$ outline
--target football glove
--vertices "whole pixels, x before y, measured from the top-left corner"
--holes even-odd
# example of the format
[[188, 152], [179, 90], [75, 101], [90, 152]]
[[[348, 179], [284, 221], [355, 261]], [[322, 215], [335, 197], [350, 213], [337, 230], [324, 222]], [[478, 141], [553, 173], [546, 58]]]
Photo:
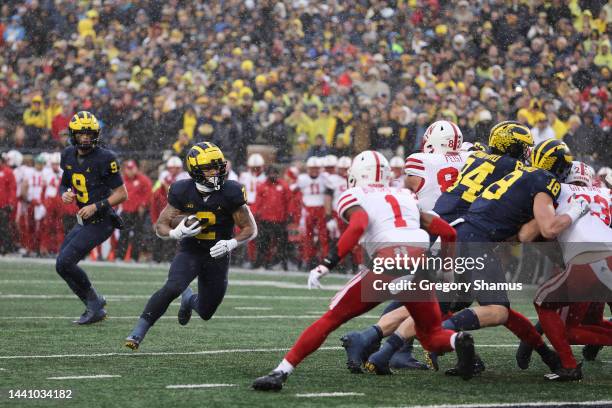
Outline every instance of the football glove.
[[214, 258], [219, 258], [227, 254], [237, 247], [237, 239], [231, 239], [229, 240], [221, 240], [216, 243], [210, 250], [210, 255]]
[[565, 214], [569, 216], [572, 220], [572, 223], [576, 222], [580, 218], [589, 212], [590, 208], [589, 203], [584, 197], [580, 196], [573, 195], [570, 204], [570, 208]]
[[330, 272], [330, 269], [324, 265], [320, 265], [315, 268], [311, 270], [308, 280], [308, 288], [310, 289], [317, 288], [321, 288], [320, 282], [319, 280]]
[[178, 240], [189, 237], [192, 237], [201, 233], [202, 229], [200, 222], [194, 222], [191, 226], [186, 226], [187, 220], [198, 219], [194, 214], [190, 216], [182, 219], [178, 226], [169, 232], [169, 237], [173, 239]]

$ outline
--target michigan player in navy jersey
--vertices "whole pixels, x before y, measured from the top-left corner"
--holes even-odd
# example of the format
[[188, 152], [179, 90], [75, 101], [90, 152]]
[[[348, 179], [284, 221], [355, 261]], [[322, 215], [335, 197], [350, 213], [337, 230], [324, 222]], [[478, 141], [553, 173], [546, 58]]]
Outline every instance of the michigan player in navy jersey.
[[468, 158], [455, 183], [444, 192], [436, 202], [433, 211], [448, 222], [452, 222], [465, 214], [470, 206], [487, 186], [515, 170], [521, 168], [528, 155], [529, 148], [533, 145], [533, 138], [529, 129], [520, 123], [513, 121], [505, 121], [496, 125], [491, 129], [489, 139], [489, 152], [483, 151], [476, 151]]
[[[133, 331], [126, 339], [126, 347], [136, 350], [150, 328], [166, 311], [171, 302], [182, 294], [178, 318], [180, 325], [186, 325], [190, 319], [194, 309], [203, 320], [210, 320], [223, 299], [227, 288], [230, 252], [238, 246], [246, 243], [257, 236], [257, 228], [250, 210], [246, 203], [246, 195], [244, 187], [236, 181], [225, 181], [227, 163], [221, 150], [212, 143], [204, 142], [195, 145], [190, 149], [185, 160], [187, 170], [191, 178], [172, 183], [168, 195], [168, 203], [161, 213], [155, 228], [159, 238], [179, 240], [179, 249], [171, 264], [168, 277], [163, 287], [151, 296]], [[198, 277], [198, 294], [193, 294], [188, 284]], [[189, 214], [173, 229], [171, 225], [173, 219], [184, 214]], [[241, 231], [232, 239], [235, 224]]]
[[75, 323], [82, 324], [90, 324], [105, 319], [106, 315], [104, 308], [106, 302], [103, 297], [97, 294], [84, 270], [77, 265], [91, 250], [109, 238], [114, 229], [121, 226], [121, 221], [112, 208], [127, 199], [127, 191], [123, 183], [116, 155], [111, 151], [98, 146], [100, 127], [94, 115], [86, 111], [80, 111], [72, 117], [68, 127], [72, 146], [66, 148], [62, 154], [60, 165], [63, 171], [60, 188], [63, 202], [67, 204], [75, 202], [79, 208], [77, 215], [77, 224], [66, 236], [56, 260], [56, 271], [66, 282], [71, 289], [86, 306], [86, 310]]
[[[462, 248], [462, 256], [487, 257], [482, 270], [474, 269], [467, 278], [472, 282], [483, 281], [489, 284], [506, 283], [505, 274], [497, 255], [491, 246], [482, 243], [500, 242], [513, 239], [519, 232], [523, 225], [535, 219], [545, 238], [553, 238], [567, 228], [589, 209], [580, 199], [576, 201], [568, 213], [556, 215], [554, 206], [561, 190], [560, 181], [564, 180], [572, 166], [572, 156], [566, 144], [554, 138], [541, 143], [534, 148], [531, 154], [531, 167], [525, 167], [514, 171], [487, 187], [471, 206], [464, 217], [465, 221], [457, 227], [458, 242], [469, 243]], [[444, 322], [445, 327], [457, 330], [473, 330], [483, 327], [504, 325], [539, 353], [545, 363], [554, 371], [558, 368], [558, 357], [545, 344], [529, 320], [519, 313], [511, 309], [506, 290], [487, 287], [472, 291], [472, 296], [478, 301], [479, 306], [463, 310]]]

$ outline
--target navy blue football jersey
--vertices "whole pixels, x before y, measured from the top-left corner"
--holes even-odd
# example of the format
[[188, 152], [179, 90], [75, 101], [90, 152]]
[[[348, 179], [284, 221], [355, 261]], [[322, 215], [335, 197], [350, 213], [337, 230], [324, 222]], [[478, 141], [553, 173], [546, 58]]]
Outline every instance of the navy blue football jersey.
[[210, 249], [217, 241], [231, 239], [234, 227], [234, 221], [232, 215], [237, 209], [246, 203], [246, 192], [243, 186], [235, 181], [226, 181], [221, 188], [205, 196], [198, 192], [193, 179], [185, 179], [174, 182], [170, 187], [168, 194], [168, 204], [186, 214], [194, 214], [208, 225], [201, 233], [194, 237], [181, 239], [180, 244], [182, 249], [199, 251]]
[[506, 155], [499, 155], [489, 154], [485, 152], [477, 151], [466, 159], [466, 162], [454, 184], [450, 187], [439, 197], [433, 209], [437, 214], [442, 215], [454, 213], [458, 216], [465, 214], [471, 205], [487, 186], [515, 170], [523, 167], [523, 163], [516, 159]]
[[516, 234], [523, 224], [534, 218], [533, 207], [534, 197], [541, 192], [550, 195], [555, 205], [560, 194], [561, 186], [552, 173], [532, 167], [527, 167], [514, 171], [491, 185], [481, 194], [470, 207], [464, 219], [479, 229], [487, 232], [492, 241], [502, 241]]
[[94, 148], [90, 153], [84, 156], [77, 156], [77, 149], [73, 146], [69, 146], [62, 152], [60, 165], [63, 171], [62, 179], [61, 183], [64, 188], [73, 190], [76, 195], [76, 202], [79, 208], [89, 205], [108, 198], [114, 189], [123, 185], [119, 164], [116, 154], [110, 150], [99, 147]]

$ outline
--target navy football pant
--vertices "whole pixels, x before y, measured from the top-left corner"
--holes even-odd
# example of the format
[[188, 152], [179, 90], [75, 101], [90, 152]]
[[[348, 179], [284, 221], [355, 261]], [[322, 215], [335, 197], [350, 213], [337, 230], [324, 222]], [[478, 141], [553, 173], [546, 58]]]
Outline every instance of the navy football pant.
[[85, 271], [77, 265], [79, 261], [85, 258], [91, 250], [102, 243], [110, 237], [114, 228], [109, 217], [105, 217], [95, 223], [88, 224], [83, 226], [78, 224], [75, 225], [65, 238], [56, 261], [56, 272], [63, 278], [74, 293], [85, 303], [87, 294], [92, 285]]
[[226, 292], [228, 281], [228, 271], [230, 256], [214, 259], [204, 250], [199, 254], [183, 251], [177, 253], [171, 264], [167, 281], [162, 288], [152, 295], [140, 316], [152, 325], [165, 313], [170, 303], [178, 297], [197, 276], [198, 280], [198, 294], [193, 296], [191, 300], [192, 308], [199, 314], [202, 319], [207, 320], [211, 318], [222, 301]]

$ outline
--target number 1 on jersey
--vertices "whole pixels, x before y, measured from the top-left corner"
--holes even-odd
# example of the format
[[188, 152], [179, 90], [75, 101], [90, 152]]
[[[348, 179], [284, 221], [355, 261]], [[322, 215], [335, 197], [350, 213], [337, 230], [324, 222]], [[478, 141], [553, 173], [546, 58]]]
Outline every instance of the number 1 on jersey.
[[401, 210], [399, 204], [397, 200], [394, 196], [389, 194], [385, 196], [385, 201], [389, 203], [392, 209], [395, 219], [394, 225], [397, 228], [407, 227], [407, 223], [402, 217]]

